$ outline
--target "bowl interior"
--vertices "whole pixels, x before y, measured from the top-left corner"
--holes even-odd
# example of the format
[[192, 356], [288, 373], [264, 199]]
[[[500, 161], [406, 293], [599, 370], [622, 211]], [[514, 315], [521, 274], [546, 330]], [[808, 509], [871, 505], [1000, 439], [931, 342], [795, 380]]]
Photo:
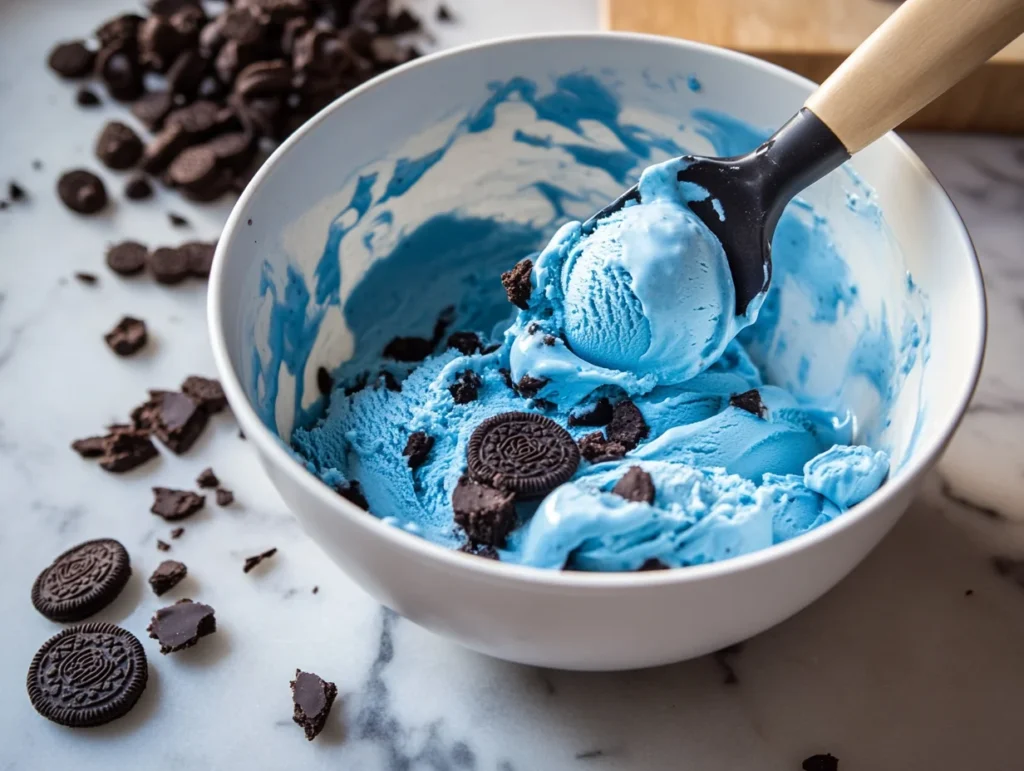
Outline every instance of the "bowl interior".
[[[408, 66], [348, 96], [328, 109], [279, 149], [243, 197], [221, 241], [221, 323], [233, 370], [260, 419], [286, 442], [295, 425], [310, 422], [322, 408], [317, 369], [361, 371], [394, 335], [429, 336], [440, 310], [456, 304], [462, 328], [484, 329], [504, 322], [510, 310], [496, 276], [520, 258], [542, 246], [562, 220], [585, 218], [635, 180], [646, 165], [685, 152], [724, 155], [748, 151], [797, 110], [813, 86], [796, 76], [740, 55], [679, 41], [638, 36], [583, 35], [530, 38], [473, 47]], [[887, 137], [808, 191], [776, 235], [774, 292], [746, 343], [771, 380], [801, 394], [848, 406], [857, 417], [857, 439], [891, 451], [896, 475], [908, 459], [941, 441], [973, 385], [983, 325], [982, 297], [972, 250], [961, 224], [945, 194], [902, 143]], [[807, 239], [822, 259], [801, 261]], [[932, 315], [929, 309], [947, 307], [958, 313]]]

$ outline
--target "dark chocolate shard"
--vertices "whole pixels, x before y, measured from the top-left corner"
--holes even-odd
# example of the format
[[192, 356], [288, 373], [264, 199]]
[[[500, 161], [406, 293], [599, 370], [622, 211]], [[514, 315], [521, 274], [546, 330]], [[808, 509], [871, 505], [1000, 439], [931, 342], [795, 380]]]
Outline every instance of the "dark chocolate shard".
[[757, 389], [752, 389], [745, 392], [732, 395], [729, 400], [730, 406], [744, 410], [762, 419], [766, 417], [767, 411], [763, 402]]
[[446, 348], [454, 348], [464, 355], [471, 355], [480, 351], [482, 346], [478, 335], [473, 332], [460, 331], [452, 333], [448, 338], [446, 344]]
[[435, 442], [435, 438], [421, 431], [417, 431], [410, 434], [402, 454], [407, 458], [410, 469], [415, 469], [422, 465], [426, 460]]
[[803, 771], [839, 771], [838, 758], [828, 753], [823, 754], [816, 754], [805, 759], [802, 763], [801, 767]]
[[148, 579], [149, 584], [156, 595], [161, 596], [182, 581], [187, 576], [187, 568], [183, 563], [173, 560], [166, 560], [161, 562]]
[[576, 414], [570, 414], [568, 418], [568, 425], [572, 427], [579, 426], [592, 427], [605, 426], [611, 421], [613, 413], [612, 405], [608, 398], [602, 397], [597, 400], [589, 410]]
[[539, 392], [549, 381], [545, 378], [536, 378], [529, 375], [523, 375], [518, 382], [516, 386], [517, 392], [525, 398], [534, 398]]
[[301, 671], [297, 669], [295, 679], [290, 684], [293, 695], [293, 721], [303, 728], [307, 740], [312, 741], [323, 729], [337, 694], [337, 688], [335, 684], [324, 680], [315, 674]]
[[632, 466], [613, 488], [612, 492], [630, 501], [653, 504], [655, 497], [655, 489], [651, 475], [638, 466]]
[[529, 258], [525, 258], [517, 263], [512, 269], [503, 273], [501, 279], [509, 302], [524, 310], [528, 308], [528, 302], [532, 290], [531, 281], [531, 275], [533, 264]]
[[448, 389], [451, 394], [453, 399], [456, 404], [463, 405], [473, 402], [478, 398], [479, 390], [482, 386], [482, 381], [479, 375], [475, 371], [469, 370], [464, 370], [457, 374], [455, 382]]
[[597, 463], [621, 459], [627, 453], [627, 448], [621, 443], [608, 440], [602, 432], [598, 431], [586, 435], [579, 440], [579, 449], [582, 457], [592, 463]]
[[199, 474], [196, 480], [197, 485], [201, 488], [216, 488], [220, 483], [218, 478], [211, 467], [207, 467]]
[[153, 617], [147, 629], [150, 637], [159, 641], [161, 653], [165, 654], [182, 650], [194, 646], [200, 638], [212, 634], [216, 631], [215, 613], [213, 608], [204, 604], [194, 602], [190, 599], [183, 599], [170, 606], [158, 610]]
[[421, 361], [431, 354], [434, 348], [433, 341], [420, 337], [395, 337], [384, 347], [383, 357], [398, 361], [411, 363]]
[[504, 545], [507, 535], [516, 525], [515, 495], [512, 491], [499, 490], [474, 481], [467, 476], [462, 476], [452, 494], [452, 503], [455, 523], [463, 528], [472, 543], [500, 547]]
[[181, 386], [181, 390], [198, 402], [207, 413], [212, 414], [219, 412], [227, 406], [227, 400], [220, 382], [215, 379], [193, 375], [186, 378]]
[[634, 449], [649, 433], [649, 429], [640, 411], [632, 401], [624, 400], [617, 403], [613, 408], [612, 418], [608, 425], [607, 434], [609, 442], [616, 442], [624, 446], [627, 451]]
[[352, 480], [335, 486], [335, 491], [342, 497], [365, 511], [369, 511], [369, 505], [365, 497], [362, 492], [359, 482], [355, 480]]
[[179, 490], [162, 487], [153, 487], [154, 502], [150, 509], [152, 513], [157, 515], [168, 521], [177, 521], [191, 516], [203, 508], [206, 498], [191, 491]]
[[277, 552], [277, 548], [275, 547], [256, 555], [245, 558], [243, 569], [243, 573], [248, 573], [264, 561], [274, 556]]

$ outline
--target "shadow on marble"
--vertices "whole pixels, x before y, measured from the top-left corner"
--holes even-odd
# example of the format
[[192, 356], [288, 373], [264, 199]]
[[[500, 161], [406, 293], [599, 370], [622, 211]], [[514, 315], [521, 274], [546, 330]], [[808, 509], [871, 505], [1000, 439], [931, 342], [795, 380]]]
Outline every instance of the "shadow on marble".
[[90, 622], [104, 622], [121, 625], [135, 612], [143, 600], [144, 592], [150, 591], [147, 582], [148, 575], [142, 575], [137, 565], [133, 564], [131, 574], [125, 586], [115, 600], [105, 608], [87, 619]]

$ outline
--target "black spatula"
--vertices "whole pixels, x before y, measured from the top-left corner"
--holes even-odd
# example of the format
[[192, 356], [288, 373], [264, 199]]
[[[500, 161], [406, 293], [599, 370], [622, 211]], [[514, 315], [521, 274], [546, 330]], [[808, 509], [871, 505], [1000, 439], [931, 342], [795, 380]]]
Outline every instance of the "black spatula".
[[[761, 146], [749, 154], [730, 158], [683, 156], [684, 168], [677, 174], [680, 182], [695, 183], [709, 192], [709, 198], [688, 204], [720, 241], [729, 261], [736, 292], [736, 314], [743, 314], [751, 301], [768, 288], [771, 275], [771, 240], [783, 209], [793, 197], [937, 97], [1024, 31], [1024, 0], [907, 0], [809, 97], [800, 111]], [[584, 223], [584, 233], [590, 233], [597, 222], [632, 201], [641, 202], [636, 185]], [[724, 217], [714, 208], [714, 203], [720, 204]], [[1019, 97], [1024, 99], [1024, 82]]]

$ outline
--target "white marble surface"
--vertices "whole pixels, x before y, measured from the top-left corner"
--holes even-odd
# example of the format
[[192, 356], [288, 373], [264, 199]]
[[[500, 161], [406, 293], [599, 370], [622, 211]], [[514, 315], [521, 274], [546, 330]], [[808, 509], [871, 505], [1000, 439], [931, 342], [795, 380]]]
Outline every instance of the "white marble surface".
[[[110, 476], [71, 453], [68, 443], [126, 415], [150, 387], [175, 386], [189, 373], [213, 374], [200, 283], [170, 289], [110, 275], [101, 263], [105, 243], [130, 236], [154, 245], [216, 235], [225, 208], [196, 209], [165, 193], [147, 204], [118, 203], [109, 216], [87, 222], [64, 211], [53, 194], [56, 172], [74, 163], [98, 166], [89, 156], [92, 137], [114, 108], [87, 113], [71, 106], [71, 90], [48, 77], [40, 65], [52, 40], [88, 29], [123, 2], [75, 3], [9, 0], [0, 6], [0, 180], [18, 179], [31, 196], [0, 215], [0, 609], [0, 771], [76, 768], [257, 769], [721, 769], [794, 770], [809, 753], [832, 751], [845, 771], [1021, 769], [1020, 703], [1024, 669], [1024, 588], [992, 570], [992, 554], [1024, 554], [1024, 386], [1020, 381], [1024, 317], [1024, 140], [921, 135], [910, 139], [954, 196], [975, 238], [988, 281], [992, 325], [986, 370], [971, 412], [925, 495], [871, 557], [824, 600], [729, 656], [739, 681], [726, 686], [722, 664], [711, 657], [647, 672], [593, 675], [544, 671], [497, 662], [463, 651], [380, 609], [340, 573], [302, 533], [261, 472], [229, 416], [221, 416], [184, 458], [167, 455], [127, 477]], [[150, 685], [129, 717], [99, 729], [69, 731], [35, 715], [24, 692], [24, 674], [35, 648], [59, 628], [34, 612], [29, 601], [30, 582], [55, 554], [73, 543], [99, 535], [119, 538], [131, 552], [134, 574], [122, 597], [96, 618], [117, 622], [143, 638], [150, 661]], [[144, 631], [152, 611], [166, 603], [152, 595], [144, 579], [164, 556], [153, 544], [171, 529], [148, 512], [151, 485], [185, 486], [208, 464], [237, 495], [236, 506], [212, 507], [189, 520], [168, 556], [187, 562], [191, 576], [165, 599], [192, 596], [217, 608], [218, 632], [188, 652], [162, 657]], [[451, 1], [462, 21], [438, 35], [444, 45], [510, 32], [596, 26], [591, 0]], [[341, 692], [324, 735], [309, 745], [292, 722], [288, 681], [297, 666], [336, 681]], [[154, 340], [142, 356], [119, 361], [104, 346], [100, 336], [125, 312], [148, 320]], [[244, 556], [277, 545], [278, 556], [249, 575], [240, 570]], [[164, 215], [171, 208], [190, 217], [192, 228], [172, 231]], [[100, 273], [100, 285], [87, 288], [70, 277], [76, 269]], [[117, 176], [104, 173], [113, 192], [121, 188]]]

